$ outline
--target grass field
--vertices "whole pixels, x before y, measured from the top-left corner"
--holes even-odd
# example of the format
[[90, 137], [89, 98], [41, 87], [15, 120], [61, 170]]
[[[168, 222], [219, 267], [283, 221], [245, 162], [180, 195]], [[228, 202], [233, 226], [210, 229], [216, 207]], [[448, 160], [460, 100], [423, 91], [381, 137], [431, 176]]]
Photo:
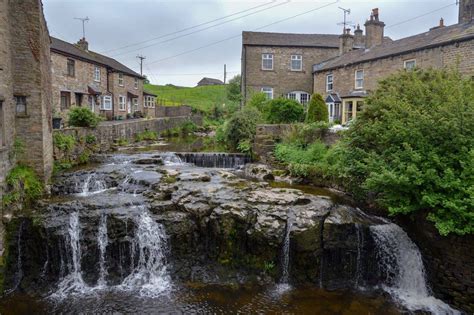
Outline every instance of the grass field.
[[153, 85], [147, 84], [144, 89], [157, 95], [157, 101], [158, 105], [188, 105], [199, 110], [207, 113], [211, 112], [215, 105], [220, 105], [224, 104], [229, 105], [236, 105], [227, 99], [226, 92], [226, 86], [223, 85], [219, 86], [185, 87]]

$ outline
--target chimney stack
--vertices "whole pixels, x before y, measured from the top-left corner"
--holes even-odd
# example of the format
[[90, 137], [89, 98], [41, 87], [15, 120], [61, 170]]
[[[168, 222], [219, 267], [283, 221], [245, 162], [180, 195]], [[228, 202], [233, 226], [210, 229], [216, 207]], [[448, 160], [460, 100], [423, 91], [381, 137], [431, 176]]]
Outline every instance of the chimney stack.
[[444, 23], [444, 19], [442, 17], [439, 22], [439, 25], [431, 28], [430, 31], [433, 30], [441, 28], [444, 28], [445, 27]]
[[88, 51], [88, 43], [85, 38], [81, 38], [77, 43], [76, 45], [81, 49], [87, 51]]
[[339, 36], [340, 41], [339, 50], [339, 55], [345, 54], [346, 53], [352, 50], [354, 45], [354, 37], [350, 32], [350, 28], [348, 28], [343, 30], [343, 34]]
[[364, 48], [365, 46], [365, 40], [364, 38], [362, 29], [361, 29], [359, 24], [358, 24], [356, 29], [354, 32], [354, 47], [357, 48]]
[[474, 21], [474, 0], [461, 0], [459, 4], [459, 15], [458, 22], [459, 24], [464, 23], [469, 23]]
[[383, 43], [385, 23], [379, 20], [379, 8], [373, 9], [369, 20], [365, 23], [366, 33], [366, 48], [371, 48], [375, 46], [381, 45]]

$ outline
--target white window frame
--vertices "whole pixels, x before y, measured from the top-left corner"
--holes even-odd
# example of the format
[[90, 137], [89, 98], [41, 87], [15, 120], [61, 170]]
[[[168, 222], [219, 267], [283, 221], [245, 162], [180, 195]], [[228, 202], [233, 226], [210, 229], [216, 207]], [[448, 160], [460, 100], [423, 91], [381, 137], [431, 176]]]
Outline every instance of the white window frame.
[[139, 87], [139, 79], [138, 78], [134, 78], [134, 89], [138, 89]]
[[[412, 69], [416, 68], [416, 59], [408, 59], [410, 60], [405, 60], [404, 63], [404, 69], [409, 70], [414, 70]], [[411, 67], [407, 67], [407, 63], [408, 65], [409, 63], [413, 63], [413, 66]]]
[[139, 105], [138, 98], [134, 98], [132, 99], [132, 103], [134, 110], [135, 111], [139, 111]]
[[[302, 71], [303, 67], [302, 55], [291, 55], [290, 64], [291, 71]], [[293, 65], [293, 61], [299, 61], [300, 68], [294, 68]]]
[[101, 81], [101, 73], [100, 68], [99, 66], [95, 66], [94, 69], [94, 81], [99, 82]]
[[123, 73], [118, 73], [118, 85], [123, 87], [124, 85], [124, 77]]
[[261, 90], [261, 92], [265, 94], [268, 100], [272, 100], [274, 95], [273, 88], [271, 87], [262, 87]]
[[155, 108], [155, 98], [151, 96], [149, 96], [150, 106], [148, 107], [152, 108]]
[[[355, 89], [363, 89], [364, 87], [364, 79], [365, 73], [363, 69], [359, 69], [355, 71]], [[362, 77], [360, 78], [358, 78], [358, 73], [362, 73]]]
[[112, 110], [112, 97], [107, 95], [101, 98], [100, 109], [103, 110]]
[[121, 111], [125, 111], [126, 109], [126, 97], [121, 95], [120, 94], [118, 98], [118, 102], [119, 110]]
[[333, 74], [330, 74], [326, 75], [326, 92], [330, 92], [333, 91], [334, 87], [334, 76]]
[[[273, 54], [265, 53], [263, 54], [262, 55], [262, 60], [261, 69], [265, 71], [272, 71], [274, 68], [274, 56]], [[271, 68], [265, 67], [265, 61], [269, 61], [270, 60], [271, 62]]]

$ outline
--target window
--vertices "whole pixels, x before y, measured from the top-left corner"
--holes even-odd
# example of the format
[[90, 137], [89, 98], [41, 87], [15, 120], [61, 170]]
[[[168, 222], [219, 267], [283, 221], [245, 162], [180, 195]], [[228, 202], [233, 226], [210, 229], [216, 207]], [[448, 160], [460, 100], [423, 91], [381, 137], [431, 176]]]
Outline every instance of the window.
[[16, 108], [16, 115], [26, 115], [27, 113], [27, 109], [26, 96], [15, 96]]
[[155, 106], [155, 98], [152, 96], [145, 96], [144, 99], [144, 107], [154, 108]]
[[269, 100], [273, 99], [273, 88], [269, 87], [263, 87], [261, 90], [261, 92], [265, 94], [268, 100], [269, 98]]
[[70, 92], [61, 92], [60, 95], [60, 104], [61, 110], [64, 110], [69, 108], [71, 104], [71, 101]]
[[100, 82], [101, 78], [101, 76], [100, 67], [96, 66], [95, 65], [94, 72], [94, 81], [99, 82]]
[[149, 106], [152, 108], [156, 107], [155, 106], [155, 98], [151, 96], [149, 96]]
[[83, 94], [79, 93], [75, 93], [76, 105], [76, 106], [80, 106], [78, 107], [82, 106], [82, 102]]
[[262, 70], [273, 70], [273, 54], [262, 54]]
[[292, 92], [288, 94], [288, 99], [292, 100], [296, 100], [296, 93]]
[[134, 98], [133, 101], [134, 111], [138, 111], [139, 110], [138, 107], [138, 98]]
[[67, 59], [67, 75], [70, 76], [74, 77], [75, 75], [75, 61], [72, 59]]
[[414, 59], [410, 60], [408, 60], [404, 61], [404, 68], [407, 70], [413, 70], [416, 66], [416, 60]]
[[112, 97], [110, 96], [103, 96], [102, 101], [100, 106], [101, 110], [112, 110]]
[[355, 88], [358, 89], [362, 89], [364, 86], [364, 70], [357, 70], [355, 73]]
[[124, 80], [123, 73], [119, 73], [118, 76], [118, 85], [120, 86], [124, 86]]
[[308, 93], [301, 93], [300, 96], [300, 102], [302, 105], [306, 105], [309, 102], [310, 96]]
[[123, 96], [119, 96], [119, 110], [125, 110], [126, 98]]
[[134, 80], [134, 88], [137, 89], [139, 88], [139, 80], [140, 79], [136, 78]]
[[294, 71], [301, 71], [302, 69], [302, 56], [300, 55], [292, 55], [291, 58], [291, 70]]
[[326, 81], [326, 91], [328, 92], [333, 90], [333, 84], [334, 86], [333, 80], [333, 76], [334, 75], [330, 74], [328, 76], [327, 74]]

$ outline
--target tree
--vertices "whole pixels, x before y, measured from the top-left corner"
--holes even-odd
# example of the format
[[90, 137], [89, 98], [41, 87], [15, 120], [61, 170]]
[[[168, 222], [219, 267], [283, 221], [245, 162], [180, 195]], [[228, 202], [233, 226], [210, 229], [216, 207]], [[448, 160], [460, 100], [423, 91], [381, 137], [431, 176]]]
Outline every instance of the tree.
[[150, 81], [146, 75], [143, 75], [144, 79], [144, 84], [150, 84]]
[[239, 145], [244, 143], [245, 141], [252, 142], [256, 133], [256, 129], [257, 125], [261, 120], [261, 113], [253, 107], [249, 107], [245, 106], [242, 110], [234, 113], [230, 119], [226, 122], [225, 126], [224, 135], [224, 139], [226, 143], [230, 148], [234, 149], [238, 149]]
[[268, 103], [265, 107], [264, 113], [267, 122], [272, 124], [291, 123], [299, 122], [303, 121], [304, 117], [304, 106], [297, 102], [298, 101], [282, 98], [278, 98], [268, 102]]
[[241, 75], [237, 75], [230, 79], [228, 84], [227, 87], [227, 98], [232, 101], [238, 102], [242, 99], [241, 90]]
[[427, 211], [429, 220], [433, 221], [442, 235], [453, 233], [462, 235], [474, 232], [474, 82], [469, 78], [462, 78], [458, 72], [442, 70], [417, 70], [401, 72], [382, 81], [373, 95], [368, 98], [365, 109], [352, 124], [346, 136], [344, 160], [342, 168], [344, 178], [348, 179], [353, 191], [360, 196], [374, 195], [377, 202], [389, 210], [389, 214], [409, 214], [421, 211]]
[[247, 103], [247, 106], [252, 107], [256, 109], [262, 113], [265, 111], [265, 107], [268, 101], [266, 95], [263, 93], [259, 92], [252, 95], [250, 99]]
[[329, 121], [327, 105], [325, 103], [323, 98], [320, 94], [316, 93], [312, 95], [312, 96], [308, 106], [308, 110], [306, 118], [306, 122], [310, 123], [315, 122], [327, 122]]

